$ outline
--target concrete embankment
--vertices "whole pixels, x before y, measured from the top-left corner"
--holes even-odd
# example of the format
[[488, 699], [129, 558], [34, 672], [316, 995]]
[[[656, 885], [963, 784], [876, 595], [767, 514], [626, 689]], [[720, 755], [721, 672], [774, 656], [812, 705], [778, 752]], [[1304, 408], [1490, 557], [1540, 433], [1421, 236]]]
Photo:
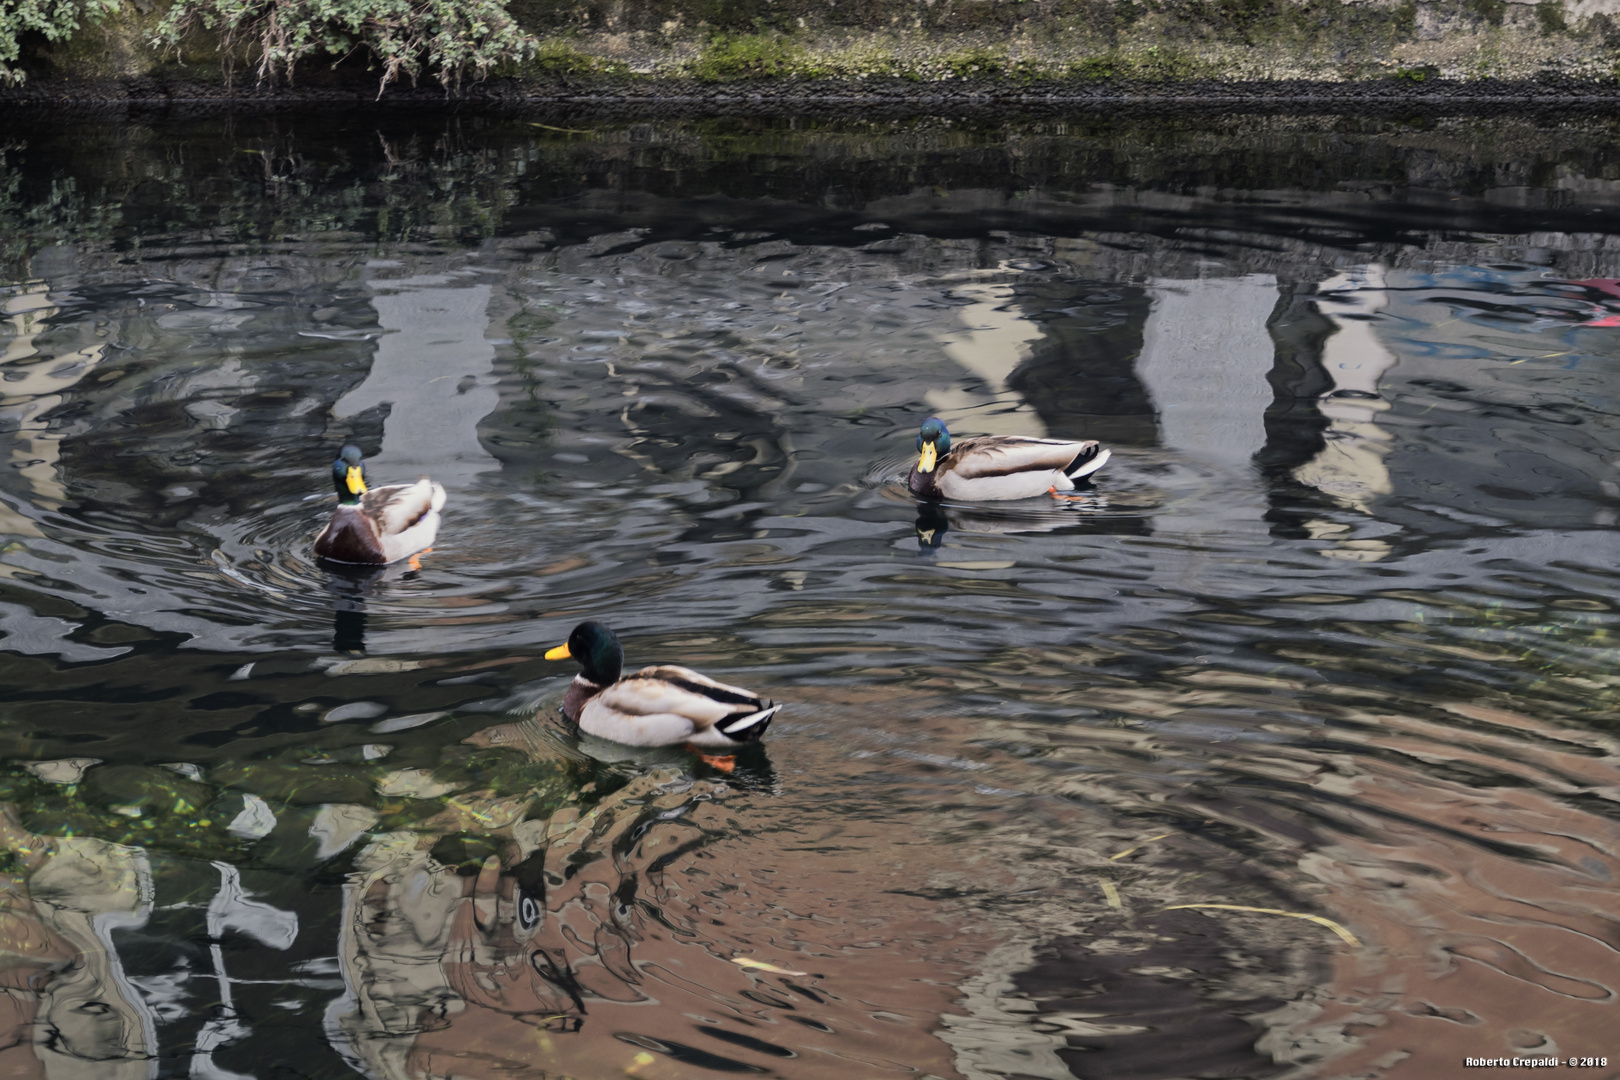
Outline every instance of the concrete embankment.
[[[531, 57], [456, 90], [459, 97], [487, 103], [638, 104], [668, 108], [777, 108], [815, 103], [883, 107], [1213, 102], [1359, 105], [1620, 100], [1620, 0], [900, 0], [582, 0], [573, 6], [514, 0], [507, 7], [535, 43]], [[365, 56], [299, 63], [293, 78], [261, 79], [251, 33], [223, 51], [217, 37], [195, 33], [174, 49], [153, 43], [162, 11], [144, 0], [135, 0], [64, 42], [24, 41], [22, 84], [0, 87], [0, 99], [15, 103], [253, 101], [270, 103], [371, 99], [379, 92], [379, 74]], [[383, 100], [443, 102], [447, 92], [427, 76], [415, 88], [403, 80], [386, 87]]]

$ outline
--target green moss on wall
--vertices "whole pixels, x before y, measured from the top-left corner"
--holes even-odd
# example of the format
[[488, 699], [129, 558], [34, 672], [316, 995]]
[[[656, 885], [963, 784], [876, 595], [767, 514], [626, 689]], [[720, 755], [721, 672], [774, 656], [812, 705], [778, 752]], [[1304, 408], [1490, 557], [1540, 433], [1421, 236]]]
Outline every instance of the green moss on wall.
[[1562, 4], [1556, 0], [1542, 0], [1536, 6], [1537, 21], [1542, 33], [1548, 36], [1564, 32], [1567, 28], [1567, 19]]
[[688, 73], [702, 82], [709, 83], [753, 79], [776, 79], [789, 76], [814, 77], [816, 72], [802, 51], [779, 34], [767, 33], [736, 35], [721, 33], [714, 37], [700, 57], [688, 66]]

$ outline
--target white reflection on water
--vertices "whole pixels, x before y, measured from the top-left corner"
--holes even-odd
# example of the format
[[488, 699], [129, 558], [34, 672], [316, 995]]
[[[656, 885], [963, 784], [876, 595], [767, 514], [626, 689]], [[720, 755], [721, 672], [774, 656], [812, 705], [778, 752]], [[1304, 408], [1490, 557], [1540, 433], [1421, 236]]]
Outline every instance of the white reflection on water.
[[1154, 302], [1143, 329], [1143, 345], [1136, 369], [1157, 410], [1162, 446], [1178, 457], [1210, 468], [1208, 496], [1174, 506], [1155, 517], [1155, 531], [1185, 539], [1195, 549], [1201, 536], [1219, 536], [1223, 545], [1264, 542], [1266, 499], [1252, 460], [1268, 441], [1262, 420], [1273, 393], [1265, 378], [1275, 364], [1275, 345], [1266, 329], [1278, 296], [1275, 279], [1265, 274], [1239, 278], [1208, 277], [1191, 280], [1153, 280], [1150, 284]]
[[1037, 412], [1007, 385], [1007, 378], [1032, 355], [1028, 344], [1045, 336], [1039, 326], [1020, 314], [1011, 285], [967, 285], [956, 287], [950, 295], [972, 301], [956, 311], [968, 330], [938, 335], [945, 354], [968, 370], [977, 382], [969, 387], [956, 382], [947, 388], [930, 388], [923, 397], [931, 411], [959, 430], [964, 424], [978, 434], [1013, 434], [1043, 436], [1047, 434]]
[[1371, 265], [1363, 269], [1336, 275], [1317, 285], [1317, 309], [1334, 324], [1334, 333], [1323, 345], [1322, 367], [1334, 385], [1318, 406], [1330, 423], [1321, 453], [1295, 470], [1295, 476], [1365, 514], [1372, 512], [1372, 500], [1393, 490], [1385, 458], [1391, 448], [1391, 435], [1378, 426], [1376, 418], [1390, 406], [1378, 393], [1382, 378], [1398, 360], [1379, 337], [1374, 316], [1388, 304], [1383, 266]]
[[423, 275], [367, 281], [381, 334], [366, 379], [332, 405], [332, 414], [342, 420], [380, 405], [388, 406], [380, 451], [370, 456], [367, 464], [376, 474], [406, 481], [418, 474], [430, 474], [450, 491], [469, 487], [479, 474], [501, 467], [478, 440], [478, 423], [496, 407], [495, 348], [486, 339], [492, 288], [487, 284], [454, 280], [476, 275], [465, 270], [453, 275]]

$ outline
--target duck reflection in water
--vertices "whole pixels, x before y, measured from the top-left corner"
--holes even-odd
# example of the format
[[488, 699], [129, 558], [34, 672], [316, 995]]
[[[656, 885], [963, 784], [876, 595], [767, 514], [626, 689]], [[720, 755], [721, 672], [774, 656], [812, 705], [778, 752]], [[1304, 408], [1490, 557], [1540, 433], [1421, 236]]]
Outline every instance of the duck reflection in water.
[[[1040, 505], [1023, 509], [1015, 507], [980, 508], [942, 504], [934, 501], [918, 502], [915, 527], [919, 550], [923, 555], [933, 554], [943, 547], [946, 535], [953, 530], [973, 534], [1026, 534], [1055, 532], [1085, 524], [1095, 527], [1102, 523], [1095, 516], [1088, 521], [1079, 515], [1108, 510], [1108, 499], [1101, 494], [1069, 495], [1061, 506]], [[1106, 527], [1116, 529], [1135, 524], [1133, 519], [1118, 518], [1107, 522]]]
[[950, 527], [949, 519], [940, 506], [932, 502], [923, 502], [918, 504], [918, 514], [915, 525], [919, 549], [922, 554], [931, 554], [941, 548]]
[[328, 575], [323, 587], [333, 596], [333, 649], [340, 655], [360, 656], [366, 653], [367, 602], [380, 582], [411, 581], [421, 572], [413, 562], [387, 565], [354, 565], [323, 561], [321, 565]]
[[328, 565], [324, 568], [329, 572], [325, 587], [333, 596], [332, 609], [333, 636], [332, 647], [337, 654], [356, 656], [364, 654], [367, 619], [366, 601], [377, 579], [386, 571], [386, 567]]

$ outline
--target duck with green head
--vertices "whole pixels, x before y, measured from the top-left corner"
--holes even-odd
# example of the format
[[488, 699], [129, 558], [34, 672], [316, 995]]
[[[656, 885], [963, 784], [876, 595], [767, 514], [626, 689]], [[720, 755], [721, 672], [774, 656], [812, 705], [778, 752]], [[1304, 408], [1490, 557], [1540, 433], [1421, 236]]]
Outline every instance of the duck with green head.
[[344, 563], [384, 565], [429, 549], [435, 538], [446, 496], [443, 487], [424, 476], [415, 483], [370, 488], [365, 479], [362, 453], [356, 445], [345, 445], [332, 465], [333, 480], [340, 503], [314, 542], [314, 553], [318, 558]]
[[566, 643], [545, 653], [546, 660], [576, 659], [582, 669], [570, 685], [561, 708], [565, 716], [587, 734], [626, 745], [644, 747], [686, 744], [703, 748], [731, 748], [760, 739], [780, 707], [747, 690], [715, 681], [690, 669], [672, 664], [646, 667], [629, 676], [622, 676], [623, 649], [615, 633], [601, 622], [588, 621], [575, 626]]
[[984, 436], [953, 440], [943, 421], [932, 416], [922, 424], [917, 441], [918, 459], [908, 475], [910, 492], [921, 498], [980, 501], [1020, 499], [1074, 490], [1076, 482], [1100, 470], [1112, 454], [1095, 440], [1072, 441], [1016, 436]]

